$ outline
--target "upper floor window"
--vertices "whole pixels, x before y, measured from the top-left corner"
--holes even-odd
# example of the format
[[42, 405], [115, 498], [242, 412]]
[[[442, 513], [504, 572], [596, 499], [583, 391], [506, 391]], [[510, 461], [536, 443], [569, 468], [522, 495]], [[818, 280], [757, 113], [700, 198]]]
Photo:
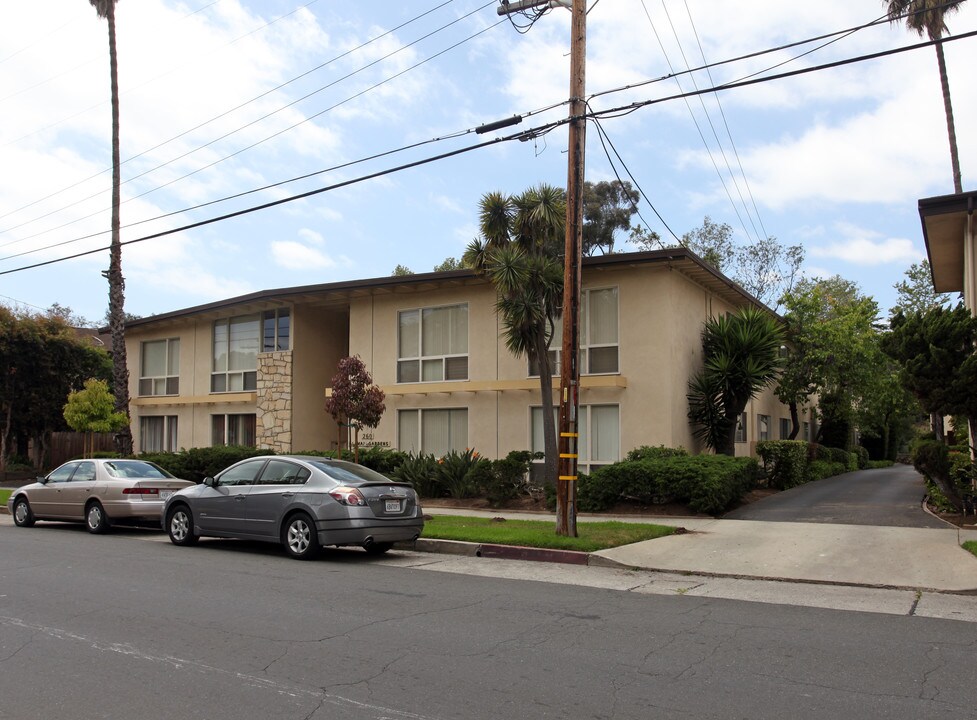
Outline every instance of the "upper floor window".
[[468, 304], [401, 311], [398, 316], [398, 357], [397, 380], [402, 383], [468, 379]]
[[262, 352], [286, 351], [290, 349], [290, 312], [287, 307], [275, 310], [265, 311], [262, 316], [263, 328], [263, 343]]
[[179, 395], [179, 366], [180, 340], [176, 338], [143, 342], [141, 348], [139, 390], [139, 395], [143, 396], [164, 395]]
[[[581, 374], [607, 374], [619, 372], [618, 295], [618, 288], [584, 289], [581, 296], [581, 316], [578, 328], [580, 348], [579, 370]], [[550, 346], [549, 356], [553, 373], [558, 375], [560, 370], [562, 339], [562, 318], [557, 318]], [[539, 376], [539, 369], [537, 364], [530, 362], [529, 376]]]
[[256, 389], [257, 369], [257, 355], [259, 350], [261, 317], [257, 314], [214, 321], [213, 340], [213, 368], [211, 382], [211, 392], [247, 391]]

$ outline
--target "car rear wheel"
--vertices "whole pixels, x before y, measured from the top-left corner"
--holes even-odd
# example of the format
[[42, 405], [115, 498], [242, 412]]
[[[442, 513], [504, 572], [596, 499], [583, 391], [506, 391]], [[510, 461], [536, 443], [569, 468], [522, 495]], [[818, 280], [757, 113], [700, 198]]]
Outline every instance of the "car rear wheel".
[[15, 502], [13, 510], [13, 516], [15, 524], [19, 527], [32, 527], [35, 523], [35, 519], [33, 513], [27, 500], [22, 497]]
[[381, 555], [389, 551], [393, 547], [393, 543], [389, 542], [374, 542], [364, 547], [367, 554], [376, 555]]
[[191, 511], [184, 505], [179, 505], [169, 512], [166, 523], [166, 528], [170, 539], [173, 544], [180, 546], [189, 546], [195, 544], [199, 538], [193, 533], [193, 521]]
[[314, 558], [318, 553], [320, 548], [317, 533], [313, 522], [309, 516], [303, 513], [297, 513], [289, 518], [284, 525], [281, 537], [282, 543], [290, 556], [296, 559], [305, 560]]
[[86, 509], [86, 526], [90, 533], [97, 534], [103, 534], [109, 529], [110, 525], [109, 519], [100, 503], [96, 501], [89, 504]]

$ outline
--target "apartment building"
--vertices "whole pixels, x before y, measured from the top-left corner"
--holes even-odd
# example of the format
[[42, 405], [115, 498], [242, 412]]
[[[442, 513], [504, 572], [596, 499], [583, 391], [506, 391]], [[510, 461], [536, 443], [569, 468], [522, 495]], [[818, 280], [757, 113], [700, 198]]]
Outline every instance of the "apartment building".
[[[539, 379], [527, 361], [508, 352], [494, 305], [497, 296], [491, 284], [471, 271], [460, 270], [269, 290], [128, 322], [126, 329], [134, 439], [136, 451], [172, 450], [220, 444], [254, 445], [282, 452], [335, 448], [341, 434], [325, 409], [325, 398], [340, 357], [358, 354], [386, 395], [386, 411], [378, 427], [361, 434], [360, 443], [436, 454], [473, 448], [486, 457], [502, 457], [512, 450], [542, 449], [543, 414], [540, 405]], [[685, 248], [671, 249], [585, 258], [582, 271], [580, 469], [617, 461], [635, 446], [664, 444], [700, 452], [687, 419], [687, 383], [701, 363], [701, 330], [706, 319], [758, 301]], [[737, 435], [737, 454], [752, 454], [756, 440], [785, 438], [790, 429], [789, 413], [769, 389], [749, 404]], [[802, 418], [808, 439], [812, 430], [810, 409], [804, 409]], [[552, 354], [558, 362], [560, 341], [555, 338]]]

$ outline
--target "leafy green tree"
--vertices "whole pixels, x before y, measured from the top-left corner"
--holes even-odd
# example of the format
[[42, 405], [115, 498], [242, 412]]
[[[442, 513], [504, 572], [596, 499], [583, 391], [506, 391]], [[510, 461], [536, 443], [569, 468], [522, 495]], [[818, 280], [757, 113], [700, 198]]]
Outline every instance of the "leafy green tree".
[[114, 410], [114, 399], [111, 394], [107, 382], [93, 378], [86, 381], [83, 389], [69, 393], [63, 412], [64, 419], [72, 429], [85, 434], [84, 457], [91, 457], [90, 448], [94, 449], [93, 433], [115, 432], [128, 424], [128, 417], [123, 413]]
[[750, 399], [776, 378], [780, 367], [780, 351], [783, 335], [775, 318], [770, 313], [750, 306], [732, 314], [719, 316], [706, 322], [703, 333], [703, 369], [695, 374], [689, 384], [689, 416], [695, 436], [719, 454], [734, 455], [736, 424]]
[[[112, 338], [113, 381], [112, 385], [117, 411], [125, 414], [128, 419], [129, 406], [128, 372], [124, 333], [125, 327], [124, 295], [125, 283], [121, 267], [120, 211], [121, 199], [120, 123], [119, 118], [118, 61], [116, 38], [115, 7], [118, 0], [88, 0], [100, 18], [106, 18], [108, 27], [112, 124], [112, 159], [113, 171], [110, 262], [106, 275], [109, 283], [109, 298], [110, 330]], [[117, 450], [124, 456], [132, 453], [132, 439], [131, 428], [127, 423], [116, 436]]]
[[[784, 369], [776, 389], [777, 397], [791, 409], [793, 439], [799, 431], [798, 407], [815, 394], [821, 395], [821, 432], [847, 438], [853, 411], [866, 395], [875, 367], [872, 360], [878, 357], [876, 350], [878, 339], [875, 324], [879, 313], [877, 303], [870, 297], [862, 295], [856, 284], [838, 276], [828, 278], [804, 279], [784, 296], [786, 357]], [[849, 445], [846, 439], [841, 446]]]
[[709, 216], [705, 216], [701, 227], [692, 230], [684, 234], [681, 239], [681, 245], [691, 250], [697, 255], [720, 271], [727, 272], [734, 259], [735, 253], [732, 237], [732, 227], [726, 223], [715, 223]]
[[[337, 370], [331, 381], [331, 393], [326, 402], [326, 409], [337, 422], [341, 438], [343, 427], [352, 427], [354, 431], [354, 462], [358, 462], [359, 431], [364, 427], [375, 428], [379, 423], [385, 410], [385, 395], [381, 389], [373, 384], [372, 376], [359, 356], [343, 357], [338, 363]], [[339, 448], [343, 447], [340, 441]]]
[[437, 265], [432, 269], [436, 272], [448, 271], [462, 269], [464, 266], [462, 262], [458, 259], [453, 257], [448, 257], [441, 263]]
[[665, 247], [658, 233], [640, 225], [633, 226], [630, 232], [629, 241], [642, 250], [649, 251]]
[[943, 416], [961, 414], [967, 417], [973, 429], [977, 420], [977, 357], [974, 353], [974, 346], [977, 341], [977, 321], [966, 307], [959, 303], [955, 308], [934, 307], [924, 312], [904, 313], [898, 310], [890, 322], [890, 331], [883, 340], [883, 350], [901, 365], [900, 378], [906, 388], [917, 397], [923, 409], [932, 415], [934, 431], [938, 439], [943, 440]]
[[881, 336], [874, 350], [875, 358], [870, 362], [876, 371], [870, 374], [865, 392], [855, 410], [855, 422], [862, 438], [861, 444], [871, 450], [877, 448], [872, 458], [894, 460], [900, 446], [912, 436], [912, 421], [921, 415], [922, 411], [916, 398], [904, 387], [899, 378], [899, 365], [881, 351]]
[[[544, 418], [552, 418], [554, 409], [552, 383], [554, 369], [551, 365], [549, 350], [561, 309], [563, 289], [563, 255], [566, 203], [564, 190], [543, 184], [512, 196], [498, 192], [486, 193], [480, 201], [480, 237], [470, 244], [463, 259], [464, 264], [482, 273], [493, 283], [497, 292], [496, 310], [501, 320], [507, 348], [517, 356], [526, 357], [539, 371], [542, 412]], [[557, 481], [557, 441], [555, 424], [544, 421], [545, 476], [552, 485]]]
[[891, 22], [905, 22], [908, 28], [921, 36], [925, 34], [932, 40], [937, 41], [934, 46], [936, 51], [946, 119], [953, 177], [954, 192], [958, 194], [962, 193], [962, 183], [949, 84], [943, 48], [941, 40], [944, 33], [949, 32], [944, 19], [959, 10], [964, 0], [883, 0]]
[[892, 314], [900, 310], [905, 313], [923, 312], [934, 307], [947, 306], [950, 301], [950, 295], [943, 293], [936, 293], [933, 283], [931, 268], [928, 260], [924, 259], [919, 263], [913, 263], [904, 273], [905, 279], [893, 284], [897, 292], [897, 301], [892, 310]]
[[631, 218], [637, 211], [637, 204], [641, 196], [629, 181], [602, 181], [595, 183], [585, 181], [583, 193], [583, 231], [582, 254], [588, 256], [598, 249], [607, 254], [613, 253], [615, 233], [619, 231], [631, 231]]
[[4, 466], [12, 450], [11, 441], [32, 438], [38, 453], [35, 459], [40, 460], [50, 431], [64, 429], [63, 406], [69, 392], [81, 388], [85, 380], [92, 377], [107, 379], [111, 377], [111, 361], [104, 349], [92, 347], [88, 339], [79, 337], [63, 319], [57, 316], [16, 313], [0, 305], [0, 467]]
[[414, 275], [413, 271], [404, 265], [398, 264], [391, 273], [392, 276], [403, 276]]

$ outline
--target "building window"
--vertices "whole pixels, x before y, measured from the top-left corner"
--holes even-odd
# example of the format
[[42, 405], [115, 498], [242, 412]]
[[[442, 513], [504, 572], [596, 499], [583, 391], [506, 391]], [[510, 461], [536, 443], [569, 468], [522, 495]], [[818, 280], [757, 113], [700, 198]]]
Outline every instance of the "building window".
[[737, 423], [735, 435], [735, 442], [747, 442], [747, 412], [741, 413]]
[[790, 419], [786, 418], [780, 418], [780, 440], [786, 440], [790, 439], [790, 435], [792, 428], [792, 423]]
[[768, 415], [757, 415], [758, 425], [758, 430], [757, 437], [758, 441], [771, 440], [770, 430], [771, 422], [771, 417]]
[[145, 342], [141, 343], [141, 349], [139, 391], [139, 396], [168, 395], [179, 395], [179, 364], [180, 342], [178, 338]]
[[[619, 372], [618, 295], [618, 288], [584, 289], [581, 298], [581, 315], [579, 327], [580, 357], [579, 367], [581, 374], [606, 374]], [[560, 368], [562, 340], [562, 318], [556, 318], [549, 354], [552, 370], [557, 374]], [[536, 363], [530, 363], [529, 376], [539, 376], [539, 369]]]
[[398, 318], [398, 357], [397, 378], [399, 383], [468, 380], [468, 304], [450, 306], [400, 311]]
[[238, 445], [252, 447], [256, 446], [256, 414], [219, 414], [212, 416], [212, 445]]
[[468, 438], [468, 408], [450, 409], [399, 410], [398, 415], [398, 447], [400, 451], [421, 454], [429, 454], [440, 457], [452, 451], [463, 452], [469, 447]]
[[[578, 438], [577, 450], [578, 458], [578, 472], [588, 474], [601, 465], [611, 464], [620, 461], [620, 428], [619, 405], [581, 405], [579, 409]], [[545, 452], [543, 420], [544, 417], [542, 407], [532, 407], [531, 412], [531, 447], [533, 452]], [[557, 413], [554, 409], [553, 424], [557, 424]]]
[[140, 418], [140, 443], [142, 452], [161, 452], [178, 450], [178, 416], [145, 416]]
[[263, 332], [262, 352], [286, 351], [290, 349], [290, 312], [288, 308], [266, 311], [262, 314]]
[[251, 391], [256, 389], [257, 367], [257, 356], [259, 348], [261, 319], [259, 315], [250, 315], [215, 321], [213, 335], [213, 367], [211, 383], [211, 392]]
[[802, 440], [810, 442], [811, 441], [810, 430], [810, 426], [809, 422], [803, 422], [802, 435]]

